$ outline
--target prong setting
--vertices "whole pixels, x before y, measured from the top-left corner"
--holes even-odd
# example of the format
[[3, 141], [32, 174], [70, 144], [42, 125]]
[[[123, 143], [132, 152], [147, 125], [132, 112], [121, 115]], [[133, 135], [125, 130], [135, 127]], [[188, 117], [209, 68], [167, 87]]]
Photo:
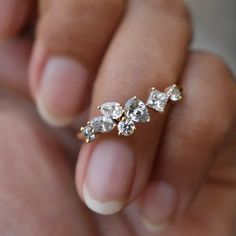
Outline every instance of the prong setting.
[[183, 89], [174, 84], [175, 85], [169, 86], [169, 87], [165, 89], [165, 93], [169, 96], [169, 101], [174, 102], [178, 102], [182, 100], [182, 91]]
[[98, 134], [111, 132], [117, 126], [119, 136], [130, 136], [135, 132], [136, 128], [136, 123], [141, 123], [150, 122], [150, 117], [149, 113], [148, 108], [151, 108], [160, 113], [163, 113], [168, 102], [178, 102], [183, 99], [182, 94], [182, 88], [174, 84], [166, 88], [163, 92], [159, 91], [153, 86], [149, 91], [149, 96], [146, 104], [135, 96], [130, 99], [124, 104], [116, 102], [111, 102], [105, 103], [97, 107], [102, 114], [102, 116], [96, 117], [91, 120], [87, 122], [87, 126], [81, 127], [80, 132], [77, 137], [87, 143], [94, 141]]

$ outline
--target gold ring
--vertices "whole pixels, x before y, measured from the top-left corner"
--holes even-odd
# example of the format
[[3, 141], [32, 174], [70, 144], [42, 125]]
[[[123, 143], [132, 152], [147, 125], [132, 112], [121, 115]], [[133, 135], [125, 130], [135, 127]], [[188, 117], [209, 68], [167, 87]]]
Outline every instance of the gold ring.
[[117, 102], [109, 102], [105, 103], [98, 107], [102, 115], [94, 118], [88, 122], [86, 126], [81, 127], [80, 131], [82, 131], [78, 134], [78, 138], [89, 143], [95, 140], [98, 134], [111, 132], [116, 126], [118, 130], [118, 135], [129, 136], [133, 134], [136, 129], [136, 123], [143, 123], [150, 122], [150, 116], [148, 108], [150, 108], [158, 112], [164, 112], [166, 106], [168, 102], [177, 102], [182, 100], [182, 89], [175, 84], [168, 87], [162, 92], [158, 90], [154, 87], [150, 89], [148, 97], [146, 104], [141, 100], [136, 97], [136, 96], [130, 99], [123, 105]]

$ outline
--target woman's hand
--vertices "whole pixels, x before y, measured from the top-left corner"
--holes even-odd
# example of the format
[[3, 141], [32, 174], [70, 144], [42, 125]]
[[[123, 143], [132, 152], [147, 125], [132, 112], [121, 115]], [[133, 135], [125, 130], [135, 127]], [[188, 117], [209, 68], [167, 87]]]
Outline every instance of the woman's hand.
[[[159, 231], [170, 225], [165, 235], [233, 235], [235, 210], [235, 152], [236, 88], [229, 70], [218, 57], [204, 52], [187, 53], [191, 34], [190, 21], [186, 9], [180, 1], [144, 1], [134, 0], [129, 2], [115, 1], [61, 1], [42, 2], [37, 35], [30, 67], [31, 90], [41, 115], [50, 124], [59, 126], [69, 123], [89, 105], [91, 118], [95, 115], [97, 105], [113, 100], [123, 102], [133, 95], [143, 98], [150, 87], [155, 86], [161, 89], [173, 83], [179, 82], [184, 88], [184, 101], [162, 116], [153, 114], [153, 118], [150, 124], [139, 128], [132, 137], [124, 138], [113, 136], [101, 136], [97, 142], [82, 147], [76, 173], [77, 189], [82, 199], [95, 211], [105, 214], [113, 214], [133, 202], [132, 206], [115, 216], [107, 217], [96, 216], [97, 224], [102, 235], [109, 235], [126, 230], [128, 235], [148, 235], [148, 231], [139, 222], [144, 221], [149, 231]], [[37, 142], [37, 147], [29, 144], [30, 151], [27, 158], [31, 158], [34, 149], [49, 167], [41, 166], [48, 174], [60, 171], [62, 167], [51, 164], [54, 156], [64, 157], [60, 150], [62, 145], [52, 146], [39, 136], [34, 134], [34, 129], [28, 124], [34, 135], [25, 135], [3, 122], [3, 127], [8, 130], [11, 137], [18, 140], [20, 135], [27, 138], [26, 143]], [[67, 194], [64, 199], [55, 201], [59, 208], [63, 201], [77, 205], [78, 198], [69, 199], [69, 195], [73, 193], [73, 188], [67, 189], [66, 185], [62, 195]], [[26, 85], [25, 81], [9, 84], [7, 77], [2, 76], [2, 81], [10, 87]], [[44, 130], [45, 134], [49, 133], [54, 143], [57, 138], [51, 136], [65, 137], [66, 133], [60, 134], [50, 130]], [[38, 188], [36, 182], [31, 184], [39, 196], [43, 195], [46, 202], [49, 196]], [[57, 175], [44, 186], [54, 188], [54, 181], [65, 184], [65, 180], [56, 179]], [[16, 149], [17, 142], [7, 138], [9, 147], [5, 153]], [[58, 195], [61, 190], [55, 189], [52, 199]], [[74, 225], [69, 216], [64, 218]], [[75, 214], [82, 214], [78, 208]], [[70, 172], [66, 167], [62, 172]], [[67, 143], [63, 137], [63, 144]], [[14, 195], [14, 188], [10, 193]], [[42, 200], [41, 204], [48, 204]]]

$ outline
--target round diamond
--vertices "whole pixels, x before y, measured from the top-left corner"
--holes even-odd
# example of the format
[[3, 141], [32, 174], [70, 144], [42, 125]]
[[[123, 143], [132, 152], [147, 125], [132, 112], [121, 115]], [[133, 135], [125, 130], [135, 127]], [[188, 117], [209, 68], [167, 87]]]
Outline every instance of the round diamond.
[[171, 95], [170, 96], [170, 100], [174, 101], [178, 101], [182, 99], [181, 93], [179, 89], [178, 88], [174, 88], [172, 91]]
[[82, 126], [81, 131], [87, 143], [92, 142], [94, 140], [95, 140], [96, 137], [94, 129], [90, 126], [85, 126], [87, 127], [83, 127]]
[[121, 120], [118, 124], [118, 127], [119, 135], [129, 136], [134, 133], [135, 129], [135, 125], [133, 121], [129, 119], [125, 119]]
[[166, 89], [166, 94], [169, 95], [170, 100], [176, 102], [176, 101], [180, 101], [182, 99], [182, 95], [180, 89], [176, 86], [178, 85], [174, 85], [170, 86], [170, 87]]

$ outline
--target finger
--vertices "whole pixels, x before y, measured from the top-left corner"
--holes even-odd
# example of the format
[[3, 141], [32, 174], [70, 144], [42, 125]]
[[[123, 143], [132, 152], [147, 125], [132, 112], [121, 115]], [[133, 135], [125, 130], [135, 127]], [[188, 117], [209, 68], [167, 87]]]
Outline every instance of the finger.
[[25, 0], [21, 1], [17, 0], [0, 0], [0, 41], [2, 41], [18, 33], [22, 28], [26, 22], [31, 10], [32, 6], [33, 0]]
[[[110, 101], [115, 101], [123, 103], [129, 98], [135, 95], [140, 99], [144, 99], [148, 92], [148, 89], [156, 85], [161, 89], [175, 82], [176, 82], [185, 60], [185, 56], [190, 36], [190, 22], [184, 5], [179, 1], [131, 1], [125, 17], [104, 61], [96, 82], [93, 93], [93, 98], [91, 108], [91, 118], [97, 113], [96, 106]], [[148, 178], [160, 136], [162, 126], [166, 116], [158, 116], [153, 112], [153, 120], [148, 124], [140, 125], [134, 135], [127, 138], [121, 137], [118, 138], [116, 134], [109, 136], [104, 136], [92, 145], [85, 145], [80, 155], [77, 173], [77, 185], [81, 195], [87, 204], [93, 210], [105, 214], [111, 214], [118, 211], [127, 204], [135, 199], [144, 188]]]
[[[14, 102], [12, 106], [7, 106], [3, 111], [1, 108], [0, 121], [0, 131], [2, 135], [0, 137], [0, 160], [1, 164], [0, 179], [0, 189], [1, 193], [0, 200], [0, 217], [1, 221], [0, 226], [0, 235], [16, 235], [21, 236], [32, 235], [36, 236], [45, 235], [54, 235], [56, 229], [56, 235], [97, 235], [91, 216], [87, 213], [85, 208], [78, 199], [73, 183], [73, 172], [64, 148], [50, 133], [48, 129], [36, 122], [35, 116], [27, 113], [27, 109], [23, 109]], [[26, 145], [28, 147], [23, 149]]]
[[[181, 106], [174, 108], [170, 114], [161, 145], [157, 154], [157, 159], [155, 168], [154, 168], [152, 181], [143, 196], [140, 202], [141, 211], [146, 223], [150, 229], [154, 229], [158, 231], [171, 224], [173, 220], [181, 218], [184, 213], [188, 208], [202, 183], [205, 180], [210, 168], [214, 162], [217, 154], [220, 150], [225, 148], [225, 144], [228, 140], [235, 124], [235, 117], [236, 113], [235, 106], [236, 98], [235, 94], [236, 88], [230, 72], [220, 59], [210, 54], [204, 53], [195, 53], [191, 55], [185, 74], [184, 74], [183, 85], [185, 89], [185, 99]], [[150, 202], [156, 202], [155, 206]]]
[[0, 85], [1, 89], [4, 88], [8, 88], [18, 94], [29, 99], [30, 95], [27, 80], [27, 71], [31, 47], [31, 43], [26, 39], [15, 39], [0, 45]]
[[[206, 181], [202, 186], [191, 207], [186, 213], [185, 219], [188, 219], [197, 222], [193, 230], [197, 231], [198, 228], [199, 232], [199, 235], [214, 235], [218, 236], [225, 235], [234, 236], [236, 231], [235, 225], [236, 205], [236, 177], [235, 146], [236, 140], [234, 137], [233, 143], [229, 145], [225, 146], [226, 150], [220, 153], [217, 157], [217, 162], [215, 162], [211, 169], [208, 177]], [[185, 220], [185, 228], [187, 225], [188, 220]], [[200, 224], [203, 227], [199, 227]], [[234, 128], [234, 133], [236, 131]]]
[[[129, 216], [132, 226], [142, 235], [159, 235], [160, 231], [162, 235], [168, 236], [199, 235], [206, 236], [211, 235], [220, 236], [224, 235], [233, 236], [235, 235], [235, 216], [236, 210], [235, 206], [236, 202], [236, 185], [235, 144], [236, 140], [235, 137], [231, 144], [225, 146], [225, 149], [219, 153], [216, 158], [218, 160], [211, 166], [210, 171], [207, 177], [204, 181], [194, 199], [191, 205], [187, 210], [181, 219], [170, 225], [172, 227], [165, 228], [155, 225], [155, 227], [149, 222], [145, 222], [145, 228], [143, 227], [142, 220], [137, 218], [135, 221]], [[155, 207], [160, 199], [159, 197], [157, 198], [153, 196], [149, 200], [148, 204], [154, 208], [157, 215], [161, 209]], [[158, 204], [160, 208], [162, 203]], [[164, 195], [162, 199], [166, 199]]]
[[30, 75], [31, 89], [34, 97], [35, 97], [39, 112], [46, 122], [52, 125], [59, 126], [67, 124], [81, 111], [83, 110], [89, 101], [91, 84], [101, 59], [119, 22], [124, 6], [125, 0], [120, 1], [112, 0], [104, 0], [100, 1], [94, 0], [64, 0], [56, 1], [52, 0], [50, 1], [42, 1], [40, 22], [38, 26], [37, 37], [32, 58], [30, 69]]
[[166, 232], [167, 235], [176, 236], [185, 234], [190, 235], [199, 235], [206, 236], [211, 235], [220, 236], [224, 235], [235, 236], [235, 218], [236, 210], [235, 206], [236, 202], [236, 184], [235, 145], [236, 139], [234, 138], [232, 143], [226, 145], [224, 150], [217, 155], [217, 160], [210, 169], [210, 172], [207, 178], [202, 185], [192, 204], [181, 220], [176, 223], [176, 225], [170, 228]]

